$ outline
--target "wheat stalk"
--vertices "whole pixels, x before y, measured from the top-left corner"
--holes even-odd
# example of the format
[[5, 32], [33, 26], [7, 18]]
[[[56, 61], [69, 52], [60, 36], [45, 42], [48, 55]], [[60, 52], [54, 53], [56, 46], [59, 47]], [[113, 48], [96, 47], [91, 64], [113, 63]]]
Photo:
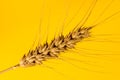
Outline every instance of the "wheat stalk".
[[33, 50], [29, 51], [27, 55], [26, 53], [22, 58], [19, 64], [18, 64], [14, 66], [4, 70], [0, 72], [1, 73], [14, 69], [18, 67], [26, 67], [33, 66], [38, 64], [38, 65], [42, 64], [42, 62], [46, 60], [51, 58], [55, 58], [59, 56], [60, 52], [64, 52], [66, 50], [74, 48], [75, 44], [78, 42], [79, 42], [85, 38], [88, 38], [90, 35], [90, 29], [92, 29], [92, 27], [85, 27], [87, 28], [83, 27], [83, 28], [81, 27], [69, 33], [68, 35], [64, 36], [62, 35], [57, 38], [54, 38], [49, 45], [47, 42], [43, 45], [40, 45]]
[[[95, 1], [94, 5], [93, 5], [88, 13], [87, 18], [86, 16], [85, 20], [81, 26], [80, 28], [78, 24], [77, 27], [74, 28], [68, 35], [64, 36], [62, 35], [64, 34], [62, 34], [56, 38], [53, 39], [49, 45], [47, 42], [43, 45], [38, 45], [34, 50], [30, 50], [27, 55], [26, 53], [22, 58], [19, 64], [18, 64], [14, 66], [9, 68], [2, 71], [0, 71], [0, 73], [2, 73], [16, 68], [21, 67], [26, 67], [38, 65], [41, 65], [43, 61], [48, 60], [46, 59], [51, 59], [59, 57], [59, 54], [62, 52], [66, 51], [66, 50], [74, 48], [76, 44], [77, 43], [81, 41], [86, 38], [90, 37], [91, 35], [90, 36], [90, 31], [92, 28], [97, 26], [101, 24], [107, 20], [120, 12], [120, 11], [117, 12], [110, 16], [106, 18], [102, 21], [89, 27], [85, 27], [83, 26], [88, 19], [88, 18], [90, 15], [92, 11], [94, 6], [95, 6], [96, 2]], [[98, 0], [94, 0], [96, 1]]]

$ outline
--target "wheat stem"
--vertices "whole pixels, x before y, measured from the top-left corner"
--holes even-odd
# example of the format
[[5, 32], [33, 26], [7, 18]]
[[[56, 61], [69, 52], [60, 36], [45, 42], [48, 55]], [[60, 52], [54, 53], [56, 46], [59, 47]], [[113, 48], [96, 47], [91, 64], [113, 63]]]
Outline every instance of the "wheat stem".
[[1, 74], [8, 71], [15, 69], [21, 66], [18, 64], [16, 65], [15, 65], [4, 70], [0, 71], [0, 75]]

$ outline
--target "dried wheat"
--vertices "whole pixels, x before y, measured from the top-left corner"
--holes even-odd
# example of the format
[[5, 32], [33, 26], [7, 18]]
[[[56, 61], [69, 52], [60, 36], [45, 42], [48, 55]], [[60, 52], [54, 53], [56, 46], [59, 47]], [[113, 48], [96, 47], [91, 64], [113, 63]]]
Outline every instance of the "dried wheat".
[[[41, 45], [37, 46], [34, 50], [30, 50], [27, 55], [26, 53], [22, 58], [19, 64], [18, 64], [14, 66], [4, 70], [0, 72], [1, 73], [6, 72], [6, 71], [14, 69], [18, 67], [26, 67], [38, 65], [41, 65], [43, 61], [48, 60], [46, 59], [51, 59], [59, 57], [59, 55], [60, 53], [73, 48], [75, 47], [76, 43], [81, 42], [82, 40], [91, 36], [90, 33], [91, 33], [90, 30], [94, 27], [104, 22], [113, 16], [119, 13], [120, 11], [119, 11], [114, 14], [108, 17], [102, 21], [94, 25], [89, 27], [79, 26], [79, 25], [72, 30], [69, 34], [65, 36], [62, 34], [56, 38], [53, 39], [49, 45], [47, 42], [43, 45]], [[93, 5], [89, 12], [87, 18], [86, 16], [85, 22], [82, 23], [84, 24], [86, 22], [92, 11], [94, 6]], [[95, 3], [94, 4], [95, 6]]]

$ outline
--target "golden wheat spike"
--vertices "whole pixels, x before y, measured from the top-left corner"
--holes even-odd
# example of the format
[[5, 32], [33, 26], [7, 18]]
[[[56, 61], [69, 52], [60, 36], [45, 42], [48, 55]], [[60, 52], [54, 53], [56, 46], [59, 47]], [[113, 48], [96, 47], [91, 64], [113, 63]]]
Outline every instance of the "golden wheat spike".
[[26, 55], [24, 55], [20, 62], [20, 66], [26, 67], [31, 66], [33, 66], [37, 64], [41, 64], [42, 62], [43, 61], [49, 58], [49, 59], [52, 58], [59, 57], [57, 56], [61, 53], [59, 52], [64, 52], [66, 50], [74, 48], [75, 44], [78, 42], [79, 42], [85, 38], [89, 37], [90, 35], [90, 31], [91, 27], [87, 27], [89, 28], [79, 28], [76, 30], [70, 33], [66, 36], [64, 36], [62, 35], [57, 38], [56, 38], [53, 40], [52, 41], [50, 44], [46, 43], [42, 46], [38, 46], [35, 50], [29, 51], [30, 52]]
[[[92, 4], [93, 5], [89, 12], [87, 13], [88, 15], [85, 19], [85, 20], [81, 26], [78, 24], [68, 35], [64, 36], [62, 34], [56, 38], [53, 39], [49, 45], [47, 42], [43, 45], [38, 45], [36, 48], [36, 49], [29, 51], [28, 54], [23, 56], [19, 64], [16, 65], [6, 69], [2, 71], [0, 71], [0, 73], [2, 73], [6, 72], [10, 70], [12, 70], [19, 67], [27, 67], [37, 65], [42, 64], [43, 61], [49, 59], [59, 57], [59, 54], [62, 52], [66, 51], [66, 50], [74, 48], [76, 44], [77, 43], [81, 41], [86, 38], [90, 37], [91, 36], [90, 34], [90, 30], [94, 27], [102, 23], [110, 18], [115, 15], [119, 13], [120, 11], [119, 11], [112, 15], [108, 17], [102, 21], [92, 26], [88, 27], [84, 27], [85, 22], [87, 21], [93, 9], [95, 4], [97, 3], [95, 1], [94, 5]], [[94, 0], [96, 1], [98, 0]]]
[[85, 38], [89, 37], [90, 35], [90, 31], [91, 27], [83, 28], [79, 27], [81, 28], [76, 29], [78, 30], [73, 31], [67, 35], [65, 36], [62, 35], [57, 38], [53, 39], [50, 44], [46, 43], [45, 44], [41, 46], [41, 45], [39, 46], [34, 50], [29, 51], [28, 54], [23, 56], [19, 64], [16, 65], [6, 69], [0, 72], [1, 73], [6, 72], [10, 70], [12, 70], [19, 67], [28, 67], [40, 64], [42, 64], [43, 61], [47, 59], [59, 57], [58, 54], [59, 56], [60, 52], [64, 52], [66, 50], [74, 48], [75, 44], [78, 42], [79, 42]]

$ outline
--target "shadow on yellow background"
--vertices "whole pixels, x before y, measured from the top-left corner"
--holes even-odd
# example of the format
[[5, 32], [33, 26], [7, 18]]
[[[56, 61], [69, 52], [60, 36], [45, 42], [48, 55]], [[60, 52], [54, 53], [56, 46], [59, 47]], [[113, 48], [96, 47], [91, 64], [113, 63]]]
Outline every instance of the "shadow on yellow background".
[[[55, 37], [53, 36], [58, 36], [62, 29], [64, 30], [63, 33], [65, 35], [71, 31], [75, 26], [75, 25], [81, 21], [91, 5], [95, 0], [4, 0], [0, 1], [0, 11], [1, 9], [0, 18], [0, 70], [2, 70], [18, 63], [22, 56], [27, 53], [30, 48], [34, 49], [34, 48], [39, 40], [42, 43], [44, 43], [48, 37], [48, 42], [49, 42]], [[91, 31], [92, 37], [81, 42], [76, 45], [76, 49], [74, 50], [68, 51], [64, 53], [61, 53], [60, 58], [62, 59], [54, 59], [46, 61], [43, 65], [40, 65], [28, 68], [19, 68], [15, 70], [10, 71], [3, 74], [0, 74], [0, 80], [62, 80], [116, 80], [120, 80], [120, 75], [119, 77], [120, 71], [120, 52], [119, 48], [120, 42], [120, 13], [118, 13], [107, 20], [101, 24], [97, 26]], [[96, 5], [93, 10], [91, 15], [87, 21], [84, 26], [90, 26], [100, 22], [120, 10], [120, 1], [118, 0], [98, 0], [97, 4]], [[33, 47], [33, 45], [35, 41], [35, 45]]]

